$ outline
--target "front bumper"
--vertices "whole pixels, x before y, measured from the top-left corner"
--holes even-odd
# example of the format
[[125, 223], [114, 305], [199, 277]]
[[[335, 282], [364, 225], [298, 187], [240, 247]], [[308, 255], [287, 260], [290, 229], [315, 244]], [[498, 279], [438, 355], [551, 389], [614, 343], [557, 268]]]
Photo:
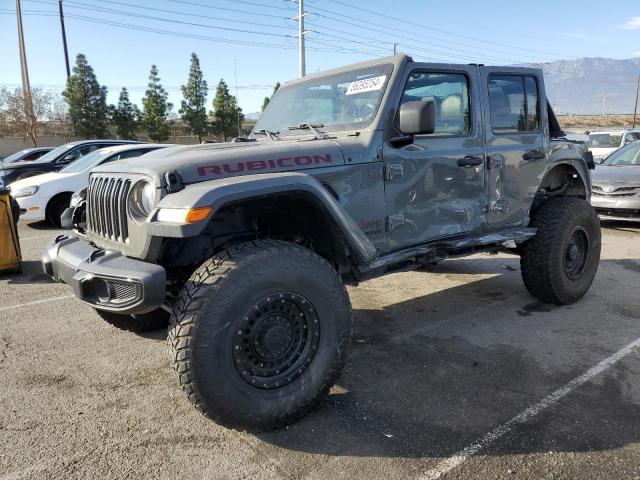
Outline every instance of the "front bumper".
[[45, 215], [46, 205], [41, 202], [41, 200], [35, 196], [28, 197], [23, 197], [15, 198], [20, 207], [21, 213], [20, 220], [27, 221], [37, 221], [45, 219]]
[[640, 196], [637, 194], [631, 197], [622, 197], [614, 195], [593, 195], [591, 198], [591, 203], [601, 219], [611, 220], [640, 221]]
[[48, 245], [42, 255], [43, 270], [55, 280], [70, 285], [76, 297], [96, 308], [124, 314], [138, 314], [152, 311], [161, 306], [165, 300], [166, 272], [161, 266], [125, 257], [120, 252], [98, 249], [78, 237], [70, 235], [61, 235]]

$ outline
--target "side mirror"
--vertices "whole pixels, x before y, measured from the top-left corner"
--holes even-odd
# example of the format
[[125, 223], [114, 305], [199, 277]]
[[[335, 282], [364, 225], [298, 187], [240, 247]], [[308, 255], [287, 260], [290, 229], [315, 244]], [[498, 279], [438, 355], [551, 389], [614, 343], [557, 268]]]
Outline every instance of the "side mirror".
[[593, 155], [591, 151], [587, 150], [587, 151], [583, 153], [583, 158], [588, 168], [588, 169], [592, 170], [596, 168], [596, 163], [594, 159]]
[[66, 155], [61, 159], [61, 163], [68, 164], [72, 162], [77, 159], [77, 156], [75, 154], [71, 153]]
[[431, 99], [426, 100], [410, 101], [400, 105], [399, 116], [399, 129], [405, 135], [409, 135], [432, 134], [435, 130], [435, 102]]

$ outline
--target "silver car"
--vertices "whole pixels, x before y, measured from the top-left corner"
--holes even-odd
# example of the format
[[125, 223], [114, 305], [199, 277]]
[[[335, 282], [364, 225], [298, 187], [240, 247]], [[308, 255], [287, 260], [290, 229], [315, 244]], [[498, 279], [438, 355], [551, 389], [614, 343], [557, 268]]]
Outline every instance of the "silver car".
[[593, 190], [591, 202], [602, 219], [636, 221], [640, 221], [640, 141], [624, 146], [607, 157], [595, 170], [592, 174], [592, 186]]

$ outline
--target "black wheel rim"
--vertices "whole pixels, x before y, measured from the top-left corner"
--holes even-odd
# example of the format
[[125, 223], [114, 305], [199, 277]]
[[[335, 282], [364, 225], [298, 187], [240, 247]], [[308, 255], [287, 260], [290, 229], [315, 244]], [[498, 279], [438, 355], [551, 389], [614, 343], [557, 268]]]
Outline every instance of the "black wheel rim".
[[564, 257], [564, 267], [566, 276], [571, 280], [575, 280], [579, 278], [585, 270], [589, 256], [589, 247], [590, 243], [588, 234], [584, 228], [580, 227], [575, 227], [571, 234], [565, 246]]
[[243, 379], [255, 387], [266, 389], [280, 388], [290, 383], [303, 374], [314, 358], [320, 340], [320, 325], [317, 312], [313, 305], [301, 295], [290, 292], [283, 292], [267, 296], [254, 304], [237, 327], [233, 339], [233, 358], [237, 369]]

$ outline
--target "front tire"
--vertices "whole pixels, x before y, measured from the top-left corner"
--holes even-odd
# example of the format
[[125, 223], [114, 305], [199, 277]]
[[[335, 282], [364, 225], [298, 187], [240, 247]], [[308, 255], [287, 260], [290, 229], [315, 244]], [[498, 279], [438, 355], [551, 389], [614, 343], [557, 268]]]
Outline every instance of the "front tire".
[[64, 212], [70, 205], [71, 194], [62, 194], [57, 196], [50, 200], [46, 208], [45, 215], [47, 222], [54, 226], [54, 227], [61, 228], [61, 217]]
[[548, 200], [540, 206], [533, 216], [531, 226], [537, 228], [536, 236], [521, 246], [521, 271], [525, 285], [529, 293], [543, 302], [560, 305], [571, 304], [583, 297], [593, 282], [599, 263], [601, 247], [601, 234], [600, 225], [596, 212], [587, 201], [573, 197], [559, 197]]
[[347, 293], [338, 274], [327, 261], [309, 250], [292, 243], [268, 240], [250, 242], [229, 248], [204, 263], [190, 278], [176, 302], [170, 323], [168, 341], [172, 363], [183, 391], [198, 410], [218, 423], [231, 428], [257, 432], [280, 428], [302, 417], [324, 397], [338, 377], [345, 361], [352, 331], [352, 313]]

